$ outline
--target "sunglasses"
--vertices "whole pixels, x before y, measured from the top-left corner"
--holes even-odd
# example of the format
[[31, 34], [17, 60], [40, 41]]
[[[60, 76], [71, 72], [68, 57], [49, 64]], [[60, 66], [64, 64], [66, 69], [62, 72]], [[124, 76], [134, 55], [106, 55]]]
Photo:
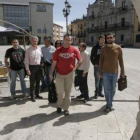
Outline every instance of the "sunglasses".
[[114, 37], [107, 37], [107, 39], [112, 39]]

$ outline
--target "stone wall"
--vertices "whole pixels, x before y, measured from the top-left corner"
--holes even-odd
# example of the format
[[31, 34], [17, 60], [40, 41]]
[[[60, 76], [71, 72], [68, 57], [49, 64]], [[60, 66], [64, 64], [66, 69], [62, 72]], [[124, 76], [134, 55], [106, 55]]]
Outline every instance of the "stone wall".
[[[140, 140], [140, 110], [137, 115], [137, 120], [136, 118], [137, 124], [137, 125], [133, 135], [131, 139], [132, 140]], [[139, 19], [140, 22], [140, 1], [138, 0], [131, 0], [134, 6]], [[140, 96], [139, 98], [139, 110], [140, 108]]]

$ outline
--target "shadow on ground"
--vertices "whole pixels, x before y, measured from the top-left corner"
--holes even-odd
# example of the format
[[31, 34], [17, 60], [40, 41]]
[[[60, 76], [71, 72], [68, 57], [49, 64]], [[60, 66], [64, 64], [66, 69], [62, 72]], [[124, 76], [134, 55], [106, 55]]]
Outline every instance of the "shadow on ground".
[[[60, 117], [60, 115], [59, 115], [55, 112], [52, 113], [48, 115], [44, 113], [38, 114], [28, 117], [21, 118], [21, 120], [17, 122], [11, 123], [6, 125], [3, 130], [0, 131], [0, 135], [5, 135], [11, 133], [16, 130], [19, 129], [23, 129], [28, 128], [41, 124], [45, 123], [58, 117]], [[64, 116], [58, 120], [58, 121], [53, 124], [55, 126], [60, 126], [70, 122], [73, 123], [75, 123], [90, 120], [88, 119], [92, 119], [103, 115], [107, 115], [106, 114], [103, 110], [104, 110], [105, 106], [102, 107], [98, 110], [94, 112], [88, 112], [78, 113], [70, 114], [70, 115], [66, 117]]]
[[28, 117], [21, 118], [21, 120], [17, 122], [11, 123], [5, 126], [3, 130], [0, 131], [0, 135], [5, 135], [10, 133], [18, 129], [23, 129], [32, 127], [37, 125], [40, 124], [47, 122], [54, 119], [60, 115], [56, 114], [56, 112], [54, 112], [48, 115], [44, 113], [38, 114]]
[[79, 113], [81, 112], [77, 113], [75, 113], [68, 115], [70, 116], [65, 117], [65, 116], [60, 118], [58, 121], [53, 124], [53, 126], [59, 126], [63, 125], [67, 123], [75, 123], [89, 120], [95, 118], [96, 118], [103, 115], [107, 115], [108, 114], [104, 112], [104, 110], [106, 106], [101, 107], [100, 109], [93, 112], [87, 112]]
[[[7, 107], [12, 105], [16, 105], [14, 104], [18, 105], [22, 105], [31, 100], [28, 98], [29, 99], [25, 99], [21, 96], [20, 96], [15, 99], [17, 100], [10, 100], [9, 97], [5, 97], [0, 99], [0, 107]], [[1, 102], [2, 102], [2, 103], [1, 104]]]

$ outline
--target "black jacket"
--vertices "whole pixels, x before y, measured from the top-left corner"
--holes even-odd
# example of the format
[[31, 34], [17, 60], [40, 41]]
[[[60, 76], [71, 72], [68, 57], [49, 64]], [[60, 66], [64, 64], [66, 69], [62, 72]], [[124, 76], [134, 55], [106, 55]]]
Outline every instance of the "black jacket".
[[99, 65], [100, 54], [101, 50], [101, 46], [98, 44], [97, 44], [94, 46], [93, 47], [91, 51], [91, 54], [90, 59], [92, 64], [95, 65]]

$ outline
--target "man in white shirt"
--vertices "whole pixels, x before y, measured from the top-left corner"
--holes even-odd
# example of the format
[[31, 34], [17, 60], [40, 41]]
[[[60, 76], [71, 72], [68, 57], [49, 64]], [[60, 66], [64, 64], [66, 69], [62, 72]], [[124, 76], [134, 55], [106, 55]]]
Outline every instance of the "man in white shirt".
[[32, 37], [31, 38], [31, 47], [30, 47], [26, 50], [25, 57], [25, 64], [27, 72], [27, 73], [30, 77], [30, 91], [31, 101], [33, 102], [37, 101], [35, 100], [35, 96], [36, 94], [36, 98], [42, 99], [43, 98], [39, 95], [40, 91], [41, 70], [41, 66], [40, 66], [42, 54], [41, 49], [37, 44], [38, 44], [38, 37], [34, 36]]
[[90, 65], [90, 55], [86, 50], [86, 44], [84, 43], [80, 43], [79, 48], [80, 53], [82, 58], [82, 64], [78, 67], [77, 72], [78, 80], [80, 89], [81, 95], [77, 96], [77, 98], [84, 98], [85, 101], [88, 101], [89, 99], [89, 93], [87, 81], [88, 73]]

